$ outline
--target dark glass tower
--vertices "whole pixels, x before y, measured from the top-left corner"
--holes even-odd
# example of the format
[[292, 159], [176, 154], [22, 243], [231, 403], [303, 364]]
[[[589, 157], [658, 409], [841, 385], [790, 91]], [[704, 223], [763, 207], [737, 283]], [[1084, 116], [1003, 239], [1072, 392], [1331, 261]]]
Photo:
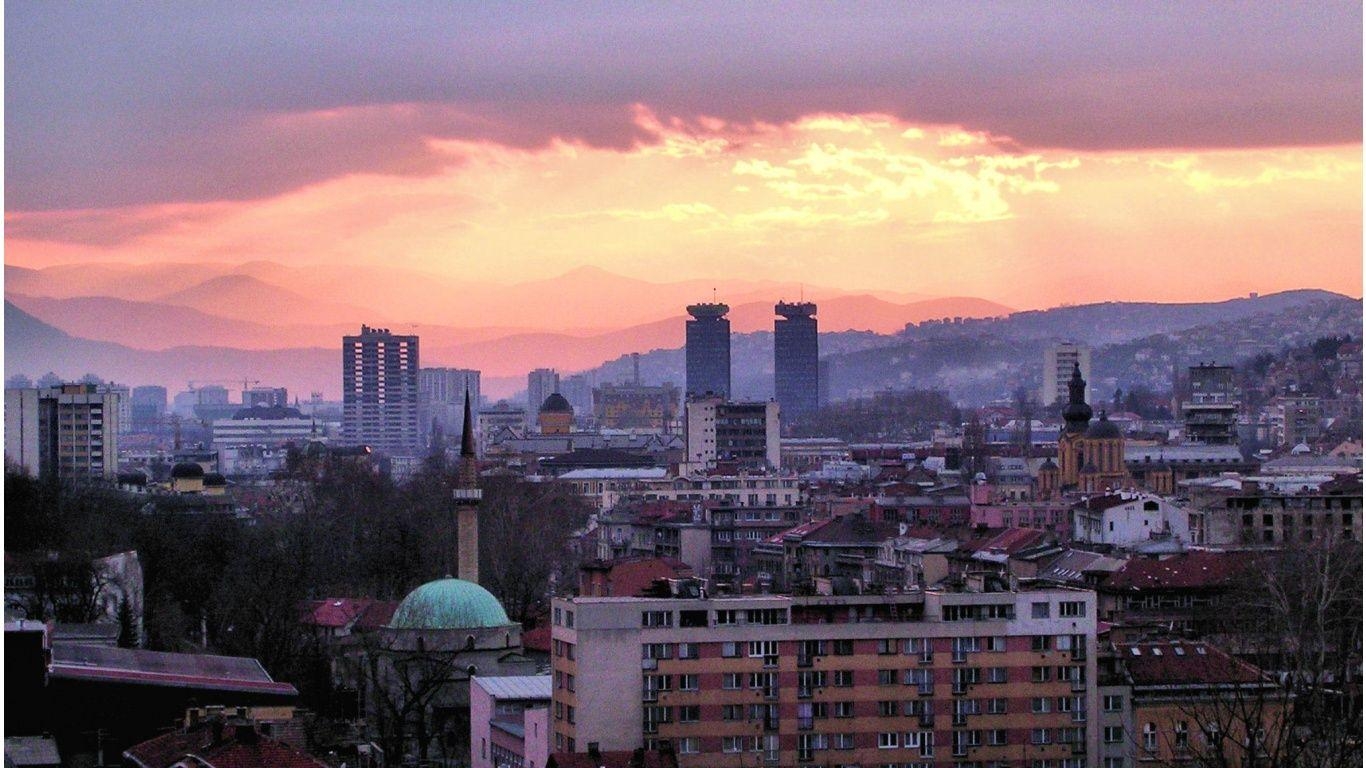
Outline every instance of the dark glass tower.
[[729, 399], [731, 386], [730, 343], [730, 322], [725, 316], [729, 309], [726, 304], [713, 303], [691, 305], [686, 308], [692, 318], [686, 322], [686, 393], [689, 397], [710, 394]]
[[774, 390], [782, 418], [787, 419], [805, 415], [815, 411], [820, 405], [820, 392], [816, 304], [807, 302], [799, 303], [778, 302], [774, 311], [779, 317], [774, 324]]

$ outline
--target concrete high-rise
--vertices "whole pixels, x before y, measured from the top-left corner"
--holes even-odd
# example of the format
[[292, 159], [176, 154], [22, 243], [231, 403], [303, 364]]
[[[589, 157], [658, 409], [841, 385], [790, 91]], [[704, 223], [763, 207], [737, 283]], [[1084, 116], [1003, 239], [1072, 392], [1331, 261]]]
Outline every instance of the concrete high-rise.
[[721, 303], [705, 303], [687, 306], [687, 310], [692, 318], [686, 322], [686, 396], [691, 397], [711, 394], [729, 400], [731, 389], [730, 322], [726, 317], [729, 307]]
[[99, 477], [112, 478], [117, 473], [118, 435], [120, 431], [121, 394], [89, 384], [65, 384], [58, 387], [10, 389], [5, 390], [5, 455], [7, 461], [23, 466], [34, 476], [58, 479]]
[[1187, 442], [1213, 445], [1232, 445], [1237, 443], [1237, 414], [1240, 406], [1232, 367], [1207, 364], [1189, 367], [1189, 399], [1182, 402], [1181, 409]]
[[363, 445], [394, 456], [411, 456], [420, 454], [418, 371], [419, 367], [419, 341], [416, 335], [393, 335], [386, 329], [371, 328], [363, 325], [360, 334], [344, 336], [342, 345], [343, 403], [342, 444]]
[[463, 429], [463, 402], [467, 392], [475, 408], [481, 403], [480, 372], [475, 369], [443, 368], [420, 368], [419, 373], [420, 426], [424, 444], [428, 444], [433, 424], [437, 425], [450, 440]]
[[1067, 398], [1074, 367], [1080, 368], [1081, 377], [1087, 381], [1091, 381], [1091, 350], [1086, 344], [1065, 342], [1048, 346], [1044, 352], [1043, 375], [1043, 383], [1040, 393], [1040, 402], [1045, 406], [1057, 404]]
[[774, 392], [784, 417], [789, 419], [803, 416], [817, 410], [820, 404], [819, 362], [816, 305], [810, 302], [794, 303], [779, 302], [775, 307], [776, 318], [774, 329]]
[[528, 375], [528, 407], [527, 412], [533, 419], [550, 395], [559, 393], [560, 387], [560, 378], [558, 372], [553, 369], [541, 368], [531, 371]]

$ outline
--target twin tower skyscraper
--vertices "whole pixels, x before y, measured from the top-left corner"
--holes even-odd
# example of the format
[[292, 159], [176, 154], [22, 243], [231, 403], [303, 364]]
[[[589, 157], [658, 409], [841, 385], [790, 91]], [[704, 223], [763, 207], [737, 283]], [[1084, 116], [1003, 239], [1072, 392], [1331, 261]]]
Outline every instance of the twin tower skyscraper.
[[[780, 302], [775, 306], [774, 345], [774, 394], [784, 418], [793, 418], [814, 412], [820, 405], [820, 385], [816, 304], [809, 302], [792, 303]], [[705, 303], [687, 306], [690, 318], [686, 324], [686, 393], [690, 397], [712, 394], [729, 400], [731, 396], [731, 356], [729, 306], [721, 303]]]

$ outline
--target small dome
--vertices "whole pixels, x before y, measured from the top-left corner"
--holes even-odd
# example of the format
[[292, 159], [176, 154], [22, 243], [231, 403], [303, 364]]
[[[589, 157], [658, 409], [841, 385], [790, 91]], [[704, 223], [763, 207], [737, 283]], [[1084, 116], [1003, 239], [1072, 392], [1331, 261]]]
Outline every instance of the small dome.
[[1293, 447], [1291, 450], [1291, 455], [1307, 455], [1312, 452], [1310, 447], [1305, 443], [1301, 442]]
[[1039, 467], [1040, 471], [1047, 470], [1057, 470], [1058, 466], [1051, 457], [1046, 457], [1044, 462]]
[[1122, 438], [1122, 434], [1119, 428], [1115, 423], [1108, 420], [1106, 413], [1102, 411], [1097, 421], [1090, 426], [1086, 433], [1087, 439], [1113, 439]]
[[544, 413], [572, 413], [573, 409], [569, 402], [560, 393], [554, 393], [547, 397], [541, 406], [539, 412]]
[[210, 486], [225, 487], [227, 484], [226, 478], [221, 473], [205, 473], [203, 482], [205, 486]]
[[181, 479], [202, 478], [206, 475], [203, 468], [200, 464], [193, 462], [181, 462], [174, 465], [171, 471], [171, 477], [175, 479]]
[[478, 584], [455, 578], [446, 578], [424, 584], [407, 595], [396, 610], [389, 625], [393, 629], [429, 629], [434, 630], [487, 628], [507, 626], [511, 623], [503, 607], [493, 595]]

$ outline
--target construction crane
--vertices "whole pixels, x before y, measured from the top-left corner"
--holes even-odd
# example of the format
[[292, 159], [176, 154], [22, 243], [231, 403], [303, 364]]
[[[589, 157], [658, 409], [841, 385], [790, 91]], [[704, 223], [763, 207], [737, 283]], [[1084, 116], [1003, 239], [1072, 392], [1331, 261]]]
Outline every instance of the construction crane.
[[253, 380], [245, 377], [240, 380], [201, 380], [197, 381], [193, 380], [187, 382], [188, 390], [193, 391], [204, 385], [223, 385], [236, 384], [240, 383], [244, 392], [250, 387], [262, 383], [258, 380]]

